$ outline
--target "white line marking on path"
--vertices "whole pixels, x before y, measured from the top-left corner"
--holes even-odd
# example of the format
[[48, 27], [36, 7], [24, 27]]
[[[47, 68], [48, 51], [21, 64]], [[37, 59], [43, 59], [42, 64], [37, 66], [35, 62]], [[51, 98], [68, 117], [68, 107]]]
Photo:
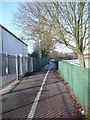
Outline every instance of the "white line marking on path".
[[34, 116], [37, 105], [40, 98], [41, 93], [46, 80], [49, 72], [50, 71], [49, 69], [45, 76], [42, 84], [39, 90], [39, 92], [38, 92], [33, 104], [30, 112], [28, 116], [28, 119], [32, 120]]

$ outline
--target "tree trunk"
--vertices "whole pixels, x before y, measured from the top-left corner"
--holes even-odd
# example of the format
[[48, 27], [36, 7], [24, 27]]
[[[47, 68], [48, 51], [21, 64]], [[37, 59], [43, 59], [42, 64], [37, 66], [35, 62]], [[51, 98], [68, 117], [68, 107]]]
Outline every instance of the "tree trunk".
[[78, 52], [78, 57], [79, 63], [81, 67], [85, 67], [85, 63], [84, 56], [83, 54], [79, 54]]

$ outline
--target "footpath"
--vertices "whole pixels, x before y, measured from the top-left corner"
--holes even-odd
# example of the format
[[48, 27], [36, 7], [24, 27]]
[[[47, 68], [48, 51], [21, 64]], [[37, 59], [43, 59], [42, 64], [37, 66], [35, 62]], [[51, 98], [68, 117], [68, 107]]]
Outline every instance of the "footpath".
[[[14, 88], [2, 96], [2, 117], [7, 119], [9, 120], [13, 119], [18, 120], [40, 120], [48, 119], [46, 120], [52, 119], [53, 120], [57, 119], [59, 120], [64, 119], [73, 120], [71, 119], [78, 120], [83, 120], [83, 116], [76, 105], [76, 101], [74, 97], [72, 95], [70, 90], [67, 85], [64, 81], [62, 77], [57, 71], [52, 70], [46, 74], [46, 72], [40, 72], [37, 74], [32, 75], [22, 79], [18, 84], [13, 87]], [[33, 115], [32, 114], [30, 119], [30, 114], [30, 113], [34, 114]], [[36, 97], [39, 100], [37, 101], [36, 102]]]
[[39, 101], [33, 118], [42, 118], [42, 119], [46, 118], [54, 120], [55, 119], [67, 119], [68, 117], [68, 120], [74, 119], [75, 120], [82, 120], [83, 118], [82, 114], [81, 113], [76, 106], [76, 102], [74, 96], [73, 98], [70, 90], [69, 88], [68, 90], [68, 87], [61, 76], [57, 71], [50, 71], [47, 77], [47, 79], [44, 85]]

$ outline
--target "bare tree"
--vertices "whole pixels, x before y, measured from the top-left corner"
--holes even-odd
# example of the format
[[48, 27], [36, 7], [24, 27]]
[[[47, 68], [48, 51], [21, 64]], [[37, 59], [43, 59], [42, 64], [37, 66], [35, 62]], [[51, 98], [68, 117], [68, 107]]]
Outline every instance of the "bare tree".
[[20, 4], [20, 6], [16, 14], [15, 15], [15, 23], [19, 26], [17, 27], [21, 28], [25, 36], [27, 36], [31, 39], [37, 40], [37, 38], [40, 38], [42, 34], [44, 37], [47, 36], [51, 39], [50, 40], [58, 42], [65, 45], [67, 47], [77, 53], [80, 65], [80, 66], [84, 67], [85, 66], [84, 61], [84, 54], [83, 54], [86, 47], [88, 44], [87, 36], [88, 37], [87, 33], [88, 11], [88, 3], [86, 2], [63, 2], [65, 3], [59, 2], [48, 2], [50, 3], [42, 2], [36, 2], [38, 3], [33, 2], [29, 3], [30, 2], [28, 2]]

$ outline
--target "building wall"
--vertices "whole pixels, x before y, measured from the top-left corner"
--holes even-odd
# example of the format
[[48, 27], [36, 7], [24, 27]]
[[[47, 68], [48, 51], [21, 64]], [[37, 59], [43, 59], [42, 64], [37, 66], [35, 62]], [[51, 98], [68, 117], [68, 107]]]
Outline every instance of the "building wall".
[[15, 80], [19, 79], [25, 75], [27, 71], [27, 67], [28, 61], [27, 59], [28, 55], [28, 46], [22, 41], [18, 38], [5, 28], [4, 27], [0, 25], [0, 87], [1, 87], [8, 84], [9, 83], [14, 81]]
[[0, 53], [2, 53], [2, 29], [0, 25]]
[[3, 39], [2, 37], [3, 41], [3, 45], [2, 43], [3, 47], [3, 52], [4, 54], [8, 53], [9, 55], [13, 55], [17, 54], [18, 55], [22, 54], [23, 56], [27, 56], [28, 54], [27, 46], [22, 42], [20, 41], [15, 37], [7, 31], [4, 29], [2, 31], [2, 35]]

